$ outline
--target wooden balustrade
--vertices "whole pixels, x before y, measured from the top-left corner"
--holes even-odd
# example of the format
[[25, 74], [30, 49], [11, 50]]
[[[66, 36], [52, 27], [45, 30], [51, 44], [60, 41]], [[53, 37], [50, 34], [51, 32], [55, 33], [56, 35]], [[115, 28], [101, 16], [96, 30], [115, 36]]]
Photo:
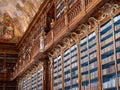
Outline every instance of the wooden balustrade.
[[60, 32], [63, 27], [64, 29], [65, 23], [65, 19], [64, 14], [62, 18], [61, 16], [61, 19], [58, 20], [55, 25], [54, 30], [54, 34], [55, 36]]
[[[101, 0], [78, 0], [78, 1], [74, 3], [72, 7], [63, 15], [62, 16], [58, 21], [56, 21], [54, 26], [46, 36], [44, 41], [45, 49], [46, 50], [56, 41], [62, 36], [64, 35], [62, 34], [65, 34], [67, 30], [66, 29], [70, 30], [68, 28], [68, 27], [70, 28], [74, 26], [80, 22], [80, 20], [86, 15], [84, 14], [89, 12], [94, 8], [95, 8], [96, 5], [100, 3], [100, 1], [103, 1]], [[35, 37], [37, 38], [34, 41], [34, 43], [32, 47], [31, 53], [31, 57], [34, 58], [39, 52], [40, 54], [40, 41], [39, 37]], [[14, 79], [18, 74], [20, 71], [19, 69], [17, 73], [17, 70], [15, 70], [13, 74]], [[68, 25], [64, 24], [67, 22], [65, 21], [68, 21]], [[24, 64], [22, 65], [21, 69], [24, 68], [23, 65], [26, 65]], [[66, 18], [66, 15], [68, 17]], [[68, 19], [69, 20], [65, 20], [67, 19]], [[27, 61], [26, 63], [28, 63]]]
[[81, 9], [81, 1], [77, 1], [70, 9], [68, 12], [68, 22], [70, 22], [80, 13]]

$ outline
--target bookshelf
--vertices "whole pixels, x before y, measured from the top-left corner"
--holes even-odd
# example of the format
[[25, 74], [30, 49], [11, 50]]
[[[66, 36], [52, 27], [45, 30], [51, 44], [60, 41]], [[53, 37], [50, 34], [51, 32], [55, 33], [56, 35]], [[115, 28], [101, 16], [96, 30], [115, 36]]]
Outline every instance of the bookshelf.
[[36, 90], [36, 80], [37, 82], [36, 78], [37, 80], [37, 75], [38, 74], [34, 73], [32, 75], [32, 90]]
[[30, 90], [31, 89], [30, 85], [31, 87], [31, 77], [29, 76], [27, 80], [28, 80], [27, 83], [27, 89]]
[[[62, 68], [64, 68], [64, 74], [63, 72], [64, 80], [65, 81], [61, 81], [64, 83], [64, 89], [66, 90], [70, 90], [70, 89], [74, 90], [78, 90], [78, 71], [78, 52], [77, 47], [79, 46], [80, 50], [80, 67], [81, 74], [80, 72], [81, 81], [80, 79], [81, 85], [81, 90], [98, 90], [99, 85], [98, 84], [99, 80], [98, 73], [98, 69], [101, 69], [102, 77], [102, 81], [101, 85], [103, 90], [117, 90], [117, 76], [118, 76], [118, 80], [119, 88], [120, 90], [120, 15], [118, 15], [114, 17], [114, 25], [113, 24], [112, 26], [112, 20], [107, 21], [105, 24], [101, 25], [99, 31], [100, 37], [100, 41], [98, 42], [100, 45], [100, 55], [101, 59], [100, 60], [101, 64], [101, 68], [98, 68], [97, 51], [97, 42], [96, 33], [93, 31], [89, 33], [79, 40], [79, 45], [74, 44], [66, 49], [63, 54], [64, 58], [63, 59], [64, 63]], [[57, 64], [58, 60], [54, 59], [54, 74], [55, 76], [55, 71], [57, 71], [57, 68], [55, 68], [59, 65]], [[112, 42], [114, 41], [113, 34], [115, 35], [115, 44]], [[117, 60], [117, 68], [118, 70], [116, 74], [116, 61]], [[115, 29], [114, 33], [113, 33], [113, 25], [114, 27]], [[58, 89], [59, 88], [54, 88], [54, 90]], [[115, 53], [114, 50], [114, 49], [116, 50], [116, 54]], [[115, 60], [115, 54], [117, 59]], [[116, 45], [116, 48], [114, 48], [115, 45]], [[56, 76], [58, 75], [57, 73]], [[118, 75], [116, 75], [117, 73]]]
[[120, 88], [120, 14], [119, 14], [115, 17], [114, 18], [114, 19], [115, 33], [114, 31], [115, 35], [115, 39], [116, 49], [116, 56], [117, 64], [118, 74], [118, 78], [119, 90]]
[[43, 70], [41, 69], [39, 70], [38, 71], [38, 90], [42, 90], [43, 88], [42, 89], [43, 85], [42, 82], [43, 84]]
[[34, 71], [34, 72], [28, 75], [24, 78], [21, 80], [20, 81], [18, 84], [18, 90], [42, 90], [43, 88], [43, 69], [38, 69], [38, 71]]
[[95, 32], [94, 32], [90, 34], [84, 38], [80, 40], [80, 53], [81, 69], [81, 73], [82, 81], [81, 79], [82, 85], [82, 90], [89, 90], [87, 89], [93, 90], [97, 90], [98, 88], [98, 74], [97, 76], [98, 72], [97, 62], [96, 51], [96, 37]]
[[73, 7], [71, 6], [78, 0], [66, 0], [68, 7], [69, 8]]
[[58, 56], [58, 57], [54, 59], [54, 90], [62, 90], [62, 63], [61, 56]]
[[77, 56], [77, 45], [75, 44], [70, 47], [71, 55], [70, 54], [71, 58], [71, 83], [72, 81], [71, 86], [72, 90], [78, 90], [78, 72], [77, 59], [78, 61]]
[[[61, 50], [63, 50], [61, 54], [54, 55], [52, 56], [56, 58], [53, 58], [53, 69], [52, 67], [53, 74], [52, 78], [53, 82], [52, 81], [53, 86], [53, 90], [99, 90], [99, 82], [100, 77], [99, 77], [98, 73], [101, 72], [102, 83], [100, 83], [101, 85], [102, 90], [119, 90], [120, 88], [120, 14], [119, 14], [114, 17], [114, 25], [112, 25], [112, 21], [111, 19], [102, 25], [101, 25], [99, 29], [100, 41], [97, 41], [97, 36], [95, 31], [90, 31], [85, 35], [79, 38], [78, 41], [79, 42], [71, 42], [71, 43], [67, 48], [63, 49]], [[32, 90], [35, 90], [38, 86], [38, 90], [42, 90], [43, 86], [43, 71], [41, 68], [36, 74], [35, 72], [28, 77], [20, 81], [18, 85], [19, 85], [19, 90], [23, 90], [27, 88], [28, 90], [32, 88]], [[100, 50], [100, 58], [98, 61], [98, 57], [97, 50]], [[71, 3], [75, 3], [75, 0], [67, 0], [67, 2]], [[100, 46], [100, 48], [97, 47], [97, 44], [101, 45]], [[59, 8], [61, 5], [58, 4], [57, 8]], [[119, 85], [119, 89], [117, 89], [117, 84]], [[61, 0], [56, 1], [60, 3]], [[79, 65], [78, 65], [79, 61], [80, 63], [80, 65]], [[117, 61], [117, 65], [116, 67], [116, 63]], [[114, 28], [115, 30], [115, 31], [113, 30]], [[99, 60], [100, 64], [98, 62]], [[80, 67], [80, 71], [79, 68], [79, 67], [80, 66]], [[100, 65], [101, 67], [98, 66]], [[115, 39], [114, 38], [115, 35]], [[80, 81], [79, 79], [80, 77]], [[79, 84], [80, 82], [80, 86]]]
[[[100, 33], [101, 39], [101, 51], [102, 63], [102, 67], [103, 83], [103, 89], [106, 90], [117, 90], [117, 84], [120, 82], [119, 81], [118, 79], [118, 83], [117, 82], [116, 79], [117, 81], [117, 75], [119, 79], [119, 68], [118, 65], [119, 67], [119, 49], [120, 51], [119, 47], [120, 43], [119, 45], [119, 34], [118, 36], [120, 29], [119, 31], [120, 27], [119, 29], [120, 19], [120, 15], [118, 15], [114, 17], [114, 25], [112, 25], [112, 20], [109, 21], [101, 27]], [[117, 69], [115, 63], [117, 62]], [[115, 29], [115, 31], [111, 31], [113, 30], [114, 27]], [[113, 42], [114, 41], [115, 41], [115, 46]], [[114, 52], [114, 48], [115, 50], [117, 52]], [[115, 40], [114, 40], [114, 36], [115, 36]], [[118, 69], [118, 71], [115, 70]], [[115, 59], [116, 56], [116, 61]]]
[[64, 0], [57, 0], [56, 5], [56, 19], [58, 20], [64, 13]]

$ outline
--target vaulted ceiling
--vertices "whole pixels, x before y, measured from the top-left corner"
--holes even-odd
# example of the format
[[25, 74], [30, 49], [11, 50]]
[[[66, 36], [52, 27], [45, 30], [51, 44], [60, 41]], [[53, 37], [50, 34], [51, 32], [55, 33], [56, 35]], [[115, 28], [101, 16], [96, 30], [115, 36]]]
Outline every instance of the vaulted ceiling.
[[[44, 0], [0, 0], [0, 63], [0, 81], [5, 81], [8, 76], [10, 76], [10, 75], [12, 72], [17, 60], [18, 60], [18, 54], [17, 45], [27, 29], [33, 18], [37, 12], [40, 6]], [[5, 76], [7, 72], [9, 75]]]
[[27, 29], [30, 23], [38, 10], [39, 7], [43, 1], [44, 0], [0, 0], [0, 43], [18, 43], [23, 35]]

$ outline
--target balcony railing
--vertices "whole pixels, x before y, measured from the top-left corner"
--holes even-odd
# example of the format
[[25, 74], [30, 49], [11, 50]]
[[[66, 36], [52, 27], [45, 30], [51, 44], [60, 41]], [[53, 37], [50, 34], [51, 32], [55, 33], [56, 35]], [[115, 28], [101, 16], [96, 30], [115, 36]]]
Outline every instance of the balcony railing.
[[82, 5], [80, 1], [78, 1], [72, 6], [74, 7], [70, 7], [72, 8], [68, 11], [68, 22], [70, 22], [81, 12], [82, 8], [81, 9]]
[[[71, 24], [71, 23], [75, 23], [73, 24], [75, 25], [80, 22], [80, 18], [82, 18], [86, 15], [84, 14], [89, 12], [87, 11], [91, 11], [98, 3], [101, 3], [99, 2], [103, 0], [101, 0], [78, 0], [77, 2], [73, 4], [69, 10], [65, 12], [63, 16], [56, 22], [55, 21], [55, 25], [54, 26], [46, 36], [44, 42], [45, 47], [44, 51], [45, 51], [50, 47], [51, 47], [53, 43], [62, 37], [68, 30], [65, 30], [72, 27]], [[40, 40], [38, 36], [34, 41], [34, 44], [32, 48], [31, 54], [32, 56], [30, 57], [34, 58], [39, 52], [40, 54]], [[16, 77], [20, 71], [19, 70], [15, 70], [13, 77], [15, 76]], [[26, 65], [25, 63], [24, 65]], [[23, 66], [22, 68], [24, 68]]]
[[61, 30], [62, 29], [64, 28], [65, 24], [65, 18], [63, 14], [63, 17], [56, 22], [54, 29], [54, 35], [57, 35]]

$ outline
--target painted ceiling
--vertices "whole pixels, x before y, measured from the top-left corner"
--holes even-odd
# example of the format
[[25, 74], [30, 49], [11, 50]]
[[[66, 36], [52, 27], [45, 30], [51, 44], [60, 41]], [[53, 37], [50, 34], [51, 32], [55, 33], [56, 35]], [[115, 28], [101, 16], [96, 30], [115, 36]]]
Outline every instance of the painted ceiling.
[[0, 43], [18, 43], [23, 35], [27, 29], [30, 23], [38, 10], [40, 6], [43, 1], [44, 0], [0, 0]]

